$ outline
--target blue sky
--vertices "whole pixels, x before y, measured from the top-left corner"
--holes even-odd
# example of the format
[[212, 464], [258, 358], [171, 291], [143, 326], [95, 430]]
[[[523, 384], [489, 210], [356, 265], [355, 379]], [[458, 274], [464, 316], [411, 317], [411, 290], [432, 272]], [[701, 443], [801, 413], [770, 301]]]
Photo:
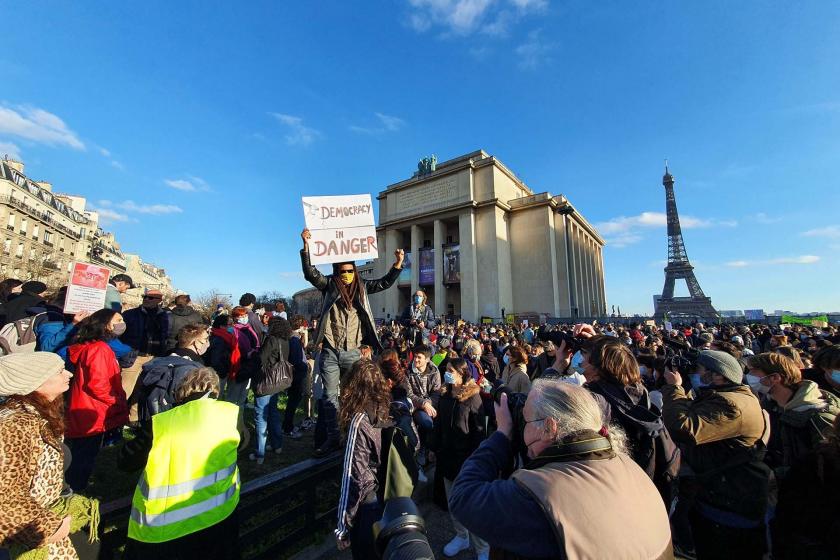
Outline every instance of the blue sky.
[[600, 2], [541, 0], [384, 0], [380, 2], [0, 2], [0, 9], [15, 21], [0, 34], [0, 152], [21, 156], [31, 178], [52, 181], [56, 190], [84, 195], [107, 216], [124, 249], [167, 269], [177, 286], [194, 294], [213, 288], [232, 293], [278, 290], [288, 294], [307, 286], [299, 272], [300, 195], [376, 192], [411, 175], [419, 158], [434, 152], [441, 161], [481, 148], [501, 159], [535, 190], [564, 194], [604, 234], [608, 302], [627, 312], [652, 312], [652, 294], [661, 291], [666, 250], [662, 177], [664, 157], [671, 162], [688, 253], [702, 287], [718, 309], [781, 308], [803, 311], [840, 309], [840, 188], [840, 4], [833, 2]]

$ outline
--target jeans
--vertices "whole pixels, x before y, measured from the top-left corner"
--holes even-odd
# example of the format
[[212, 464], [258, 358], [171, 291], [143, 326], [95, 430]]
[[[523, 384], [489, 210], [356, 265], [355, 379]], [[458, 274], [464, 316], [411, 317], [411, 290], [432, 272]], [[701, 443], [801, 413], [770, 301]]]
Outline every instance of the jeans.
[[414, 420], [417, 427], [418, 433], [422, 444], [425, 445], [427, 439], [434, 429], [434, 421], [424, 410], [415, 410], [414, 415]]
[[249, 381], [242, 382], [232, 381], [228, 380], [226, 384], [226, 392], [223, 400], [230, 402], [239, 406], [243, 406], [247, 400]]
[[255, 397], [256, 450], [256, 457], [263, 457], [265, 453], [266, 441], [270, 437], [272, 446], [276, 449], [282, 448], [282, 434], [280, 414], [277, 406], [279, 394]]
[[337, 350], [325, 345], [320, 355], [320, 369], [324, 387], [322, 414], [318, 418], [318, 424], [323, 422], [326, 428], [328, 439], [337, 443], [340, 437], [337, 416], [339, 404], [339, 391], [341, 378], [348, 374], [352, 366], [360, 359], [360, 353], [358, 349], [354, 349], [345, 351]]
[[104, 434], [101, 433], [96, 435], [77, 438], [68, 438], [64, 440], [71, 452], [72, 458], [70, 466], [65, 474], [65, 480], [74, 492], [82, 492], [87, 486], [91, 475], [95, 467], [95, 462], [103, 443]]
[[283, 420], [283, 430], [287, 433], [291, 432], [294, 428], [294, 419], [295, 413], [302, 400], [304, 388], [308, 375], [308, 364], [295, 365], [292, 383], [287, 392], [288, 399]]

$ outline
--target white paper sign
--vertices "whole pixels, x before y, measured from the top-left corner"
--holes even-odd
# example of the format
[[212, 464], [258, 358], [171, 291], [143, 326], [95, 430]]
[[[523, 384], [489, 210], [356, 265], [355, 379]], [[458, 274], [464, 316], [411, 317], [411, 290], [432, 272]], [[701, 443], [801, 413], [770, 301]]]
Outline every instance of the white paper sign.
[[104, 308], [109, 277], [110, 273], [109, 269], [94, 264], [75, 262], [72, 267], [64, 308], [64, 313], [73, 314], [84, 311], [92, 313]]
[[303, 197], [302, 201], [306, 227], [310, 230], [311, 236], [309, 243], [310, 261], [314, 265], [338, 262], [374, 259], [378, 257], [377, 242], [372, 201], [370, 194], [354, 195], [311, 197]]

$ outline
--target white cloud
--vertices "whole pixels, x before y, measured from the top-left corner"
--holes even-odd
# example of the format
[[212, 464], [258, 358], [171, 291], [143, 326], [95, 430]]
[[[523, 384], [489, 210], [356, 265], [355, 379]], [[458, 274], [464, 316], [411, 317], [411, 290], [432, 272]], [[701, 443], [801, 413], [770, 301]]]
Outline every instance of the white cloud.
[[97, 211], [102, 212], [106, 210], [110, 212], [115, 213], [121, 210], [126, 214], [140, 214], [159, 215], [179, 213], [184, 212], [181, 208], [175, 205], [160, 204], [144, 205], [140, 205], [131, 200], [127, 200], [115, 203], [109, 200], [99, 200], [96, 206]]
[[800, 235], [810, 237], [816, 237], [836, 239], [840, 237], [840, 225], [832, 225], [813, 229], [802, 232]]
[[[621, 216], [604, 222], [596, 223], [595, 227], [605, 238], [608, 244], [618, 249], [638, 242], [643, 239], [642, 230], [649, 228], [659, 228], [667, 226], [667, 214], [659, 212], [643, 212], [635, 216]], [[733, 227], [737, 225], [737, 221], [729, 220], [703, 219], [690, 216], [680, 216], [681, 229], [689, 229], [715, 227]]]
[[789, 257], [784, 257], [771, 259], [750, 261], [746, 260], [739, 260], [727, 262], [726, 266], [737, 268], [741, 268], [755, 266], [782, 265], [789, 264], [813, 264], [819, 262], [821, 258], [819, 256], [811, 255], [801, 255], [803, 256]]
[[111, 155], [110, 151], [104, 148], [100, 147], [99, 150], [100, 154], [106, 157], [110, 157]]
[[270, 112], [269, 115], [273, 117], [288, 128], [288, 132], [285, 138], [286, 144], [308, 146], [322, 135], [319, 131], [303, 124], [303, 118], [286, 114]]
[[550, 62], [550, 53], [554, 48], [553, 44], [545, 42], [541, 37], [541, 30], [533, 30], [528, 35], [526, 41], [515, 48], [515, 53], [518, 59], [518, 64], [521, 69], [529, 70], [533, 70], [545, 63]]
[[174, 189], [188, 192], [205, 191], [210, 190], [209, 186], [206, 181], [199, 177], [193, 176], [187, 176], [187, 179], [164, 179], [165, 184]]
[[349, 129], [354, 132], [365, 134], [381, 134], [387, 132], [395, 132], [399, 130], [405, 125], [405, 121], [398, 117], [388, 115], [378, 112], [373, 113], [379, 122], [376, 126], [361, 126], [353, 125], [349, 126]]
[[763, 212], [759, 212], [750, 217], [758, 223], [767, 225], [781, 222], [784, 219], [781, 217], [772, 217]]
[[34, 142], [50, 145], [62, 145], [79, 150], [85, 150], [85, 145], [78, 137], [76, 133], [67, 127], [63, 120], [54, 114], [39, 108], [29, 106], [11, 107], [0, 107], [0, 134], [6, 134]]
[[11, 158], [18, 160], [22, 159], [20, 149], [16, 144], [9, 142], [0, 142], [0, 157], [7, 155]]
[[125, 169], [122, 163], [116, 160], [111, 160], [111, 166], [121, 171]]
[[464, 36], [477, 31], [490, 35], [505, 35], [510, 25], [524, 15], [540, 11], [547, 7], [549, 0], [407, 0], [410, 8], [408, 23], [415, 31], [422, 33], [437, 27], [443, 28], [449, 33]]
[[116, 222], [126, 222], [135, 221], [126, 214], [118, 212], [115, 210], [107, 208], [96, 207], [92, 207], [91, 210], [96, 211], [99, 216], [99, 225], [107, 225]]

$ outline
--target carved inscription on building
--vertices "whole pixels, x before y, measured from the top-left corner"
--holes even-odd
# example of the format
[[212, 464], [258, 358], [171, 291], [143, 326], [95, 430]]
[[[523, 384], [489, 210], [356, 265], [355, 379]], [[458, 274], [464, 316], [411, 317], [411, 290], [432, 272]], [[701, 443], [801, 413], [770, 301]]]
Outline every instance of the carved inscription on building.
[[462, 195], [459, 188], [457, 177], [449, 177], [427, 184], [407, 189], [396, 193], [395, 216], [403, 217], [407, 215], [420, 214], [443, 208], [453, 203], [467, 198], [466, 193]]

